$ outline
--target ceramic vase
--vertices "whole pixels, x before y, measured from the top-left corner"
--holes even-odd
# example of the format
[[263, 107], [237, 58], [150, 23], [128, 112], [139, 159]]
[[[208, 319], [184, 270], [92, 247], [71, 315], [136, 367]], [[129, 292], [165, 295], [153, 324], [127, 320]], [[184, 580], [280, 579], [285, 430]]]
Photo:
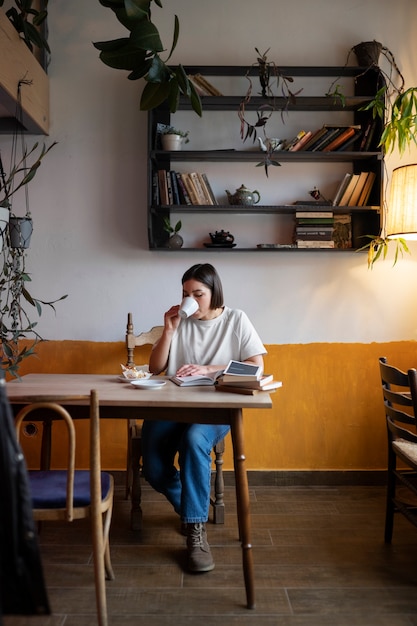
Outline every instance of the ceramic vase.
[[163, 149], [169, 151], [177, 151], [181, 150], [182, 144], [182, 138], [180, 135], [170, 134], [161, 135], [161, 140]]
[[183, 243], [183, 238], [177, 233], [168, 238], [167, 247], [171, 249], [179, 249], [182, 247]]

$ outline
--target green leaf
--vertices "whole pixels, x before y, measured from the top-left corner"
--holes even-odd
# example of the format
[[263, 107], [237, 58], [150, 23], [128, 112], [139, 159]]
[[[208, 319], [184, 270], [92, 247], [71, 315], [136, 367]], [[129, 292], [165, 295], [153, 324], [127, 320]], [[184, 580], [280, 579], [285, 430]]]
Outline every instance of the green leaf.
[[148, 82], [145, 86], [142, 92], [140, 103], [140, 110], [146, 111], [155, 108], [161, 104], [166, 101], [169, 95], [170, 88], [169, 83], [150, 83]]
[[178, 41], [179, 33], [179, 21], [177, 15], [175, 15], [174, 22], [174, 30], [173, 41], [170, 52], [168, 56], [167, 61], [168, 61], [175, 49]]
[[173, 74], [166, 64], [162, 61], [158, 55], [155, 55], [152, 60], [152, 62], [146, 79], [148, 82], [155, 83], [167, 82]]
[[160, 52], [164, 50], [159, 34], [158, 30], [152, 22], [146, 20], [142, 20], [135, 26], [131, 33], [130, 39], [133, 47], [135, 47], [144, 50], [148, 50], [155, 53]]
[[111, 67], [116, 69], [133, 70], [144, 64], [146, 56], [146, 52], [143, 50], [136, 47], [131, 44], [129, 39], [125, 45], [111, 49], [102, 50], [99, 56], [102, 62]]

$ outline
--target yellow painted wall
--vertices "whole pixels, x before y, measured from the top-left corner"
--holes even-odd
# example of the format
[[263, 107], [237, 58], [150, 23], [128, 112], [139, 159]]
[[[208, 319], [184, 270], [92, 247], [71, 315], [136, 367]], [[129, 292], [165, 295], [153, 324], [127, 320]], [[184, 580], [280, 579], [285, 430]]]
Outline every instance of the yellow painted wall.
[[[283, 381], [283, 387], [272, 395], [273, 410], [253, 410], [245, 412], [245, 428], [247, 469], [252, 470], [378, 470], [386, 467], [386, 438], [379, 377], [378, 356], [386, 356], [391, 363], [403, 369], [417, 365], [417, 342], [400, 342], [361, 344], [329, 344], [269, 345], [265, 370], [274, 374], [275, 378]], [[34, 372], [120, 374], [120, 364], [126, 361], [124, 342], [106, 343], [74, 341], [51, 341], [40, 344], [37, 350], [38, 358], [30, 358], [23, 362], [20, 374]], [[105, 420], [102, 427], [103, 465], [106, 469], [120, 470], [125, 468], [126, 450], [126, 425], [124, 421]], [[137, 349], [136, 364], [147, 363], [147, 348]], [[226, 444], [225, 469], [231, 469], [231, 446]], [[84, 457], [85, 448], [78, 457], [81, 464]], [[22, 445], [30, 447], [32, 441], [24, 441]]]

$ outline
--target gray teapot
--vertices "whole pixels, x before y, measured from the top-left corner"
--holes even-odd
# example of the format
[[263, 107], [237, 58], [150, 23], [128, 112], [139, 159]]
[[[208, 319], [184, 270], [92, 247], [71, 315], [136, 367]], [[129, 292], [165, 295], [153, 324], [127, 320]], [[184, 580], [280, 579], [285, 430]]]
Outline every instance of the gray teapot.
[[226, 190], [228, 201], [230, 205], [251, 206], [258, 203], [260, 200], [260, 195], [257, 190], [251, 191], [249, 190], [242, 184], [240, 188], [233, 194]]

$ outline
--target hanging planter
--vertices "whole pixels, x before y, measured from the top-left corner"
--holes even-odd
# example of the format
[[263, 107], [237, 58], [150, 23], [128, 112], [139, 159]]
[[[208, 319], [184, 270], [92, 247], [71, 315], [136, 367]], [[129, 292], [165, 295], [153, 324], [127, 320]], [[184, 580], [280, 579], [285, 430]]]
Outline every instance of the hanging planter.
[[373, 65], [378, 66], [380, 54], [383, 49], [383, 45], [379, 42], [374, 40], [372, 41], [362, 42], [354, 46], [353, 50], [356, 56], [359, 66], [367, 67]]
[[7, 237], [10, 214], [9, 209], [4, 207], [0, 207], [0, 253], [4, 248], [7, 244]]
[[32, 233], [33, 231], [33, 222], [31, 217], [10, 217], [9, 228], [10, 248], [20, 248], [25, 249], [29, 247]]

